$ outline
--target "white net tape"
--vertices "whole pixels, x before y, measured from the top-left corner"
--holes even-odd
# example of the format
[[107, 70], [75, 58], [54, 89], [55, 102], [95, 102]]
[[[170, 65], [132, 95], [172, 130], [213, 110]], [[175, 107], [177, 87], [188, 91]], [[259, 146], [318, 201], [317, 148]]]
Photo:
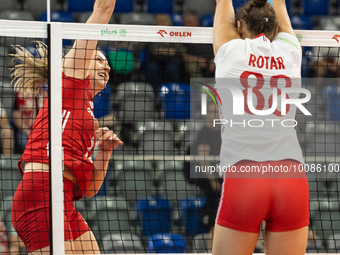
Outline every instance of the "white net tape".
[[[192, 27], [146, 26], [130, 25], [100, 24], [86, 24], [62, 23], [62, 39], [72, 39], [70, 40], [80, 39], [110, 41], [124, 41], [147, 42], [158, 42], [181, 43], [212, 43], [212, 28]], [[39, 38], [47, 38], [47, 24], [43, 22], [30, 22], [22, 21], [0, 20], [0, 36], [9, 36]], [[340, 43], [338, 38], [340, 31], [300, 30], [295, 30], [296, 34], [300, 41], [301, 46], [316, 47], [339, 47]], [[118, 32], [116, 35], [114, 31]]]

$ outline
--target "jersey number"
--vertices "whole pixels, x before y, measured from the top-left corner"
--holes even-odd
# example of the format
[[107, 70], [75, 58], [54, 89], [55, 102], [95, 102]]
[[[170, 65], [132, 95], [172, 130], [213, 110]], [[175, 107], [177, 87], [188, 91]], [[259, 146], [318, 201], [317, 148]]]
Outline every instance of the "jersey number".
[[[247, 102], [248, 88], [251, 88], [248, 83], [248, 78], [252, 75], [256, 77], [256, 83], [255, 87], [252, 88], [253, 93], [256, 97], [257, 101], [257, 104], [255, 108], [257, 110], [263, 110], [263, 109], [265, 105], [265, 99], [263, 95], [260, 90], [263, 86], [265, 82], [263, 75], [260, 73], [246, 71], [241, 74], [240, 79], [241, 84], [244, 88], [242, 91], [245, 99], [245, 103], [244, 107], [245, 111], [249, 114], [254, 115], [249, 109]], [[275, 75], [277, 76], [272, 76], [270, 80], [270, 84], [271, 88], [277, 88], [278, 92], [277, 96], [281, 96], [281, 91], [278, 87], [278, 83], [279, 79], [284, 79], [285, 81], [285, 87], [289, 89], [292, 85], [291, 79], [288, 77], [284, 75]], [[273, 103], [273, 95], [271, 95], [268, 100], [269, 107], [271, 108]], [[280, 111], [276, 109], [273, 114], [277, 116], [282, 116]], [[286, 113], [288, 113], [290, 108], [290, 104], [286, 104]], [[287, 93], [285, 98], [289, 99], [289, 97]]]

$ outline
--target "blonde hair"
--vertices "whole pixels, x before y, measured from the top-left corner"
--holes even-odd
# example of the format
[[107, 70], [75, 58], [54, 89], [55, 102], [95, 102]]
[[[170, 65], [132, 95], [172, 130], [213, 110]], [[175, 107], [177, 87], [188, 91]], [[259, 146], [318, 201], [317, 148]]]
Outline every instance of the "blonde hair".
[[46, 44], [40, 41], [35, 41], [36, 45], [34, 49], [34, 54], [33, 54], [23, 46], [17, 45], [13, 46], [15, 50], [16, 54], [11, 54], [14, 58], [15, 64], [14, 68], [11, 69], [12, 73], [12, 81], [16, 90], [17, 90], [24, 94], [24, 95], [30, 93], [36, 96], [39, 94], [39, 90], [43, 85], [48, 83], [48, 60], [47, 56], [48, 52]]

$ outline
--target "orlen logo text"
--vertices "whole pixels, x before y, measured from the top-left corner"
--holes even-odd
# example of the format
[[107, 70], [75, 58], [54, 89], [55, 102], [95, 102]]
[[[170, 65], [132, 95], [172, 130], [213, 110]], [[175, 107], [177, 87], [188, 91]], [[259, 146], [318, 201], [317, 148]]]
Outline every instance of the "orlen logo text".
[[340, 35], [335, 35], [331, 38], [334, 39], [338, 42], [340, 42]]
[[169, 33], [164, 30], [160, 30], [156, 33], [162, 36], [163, 38], [166, 36], [163, 36], [169, 34], [170, 37], [190, 37], [192, 36], [192, 32], [188, 32], [174, 31], [170, 31]]

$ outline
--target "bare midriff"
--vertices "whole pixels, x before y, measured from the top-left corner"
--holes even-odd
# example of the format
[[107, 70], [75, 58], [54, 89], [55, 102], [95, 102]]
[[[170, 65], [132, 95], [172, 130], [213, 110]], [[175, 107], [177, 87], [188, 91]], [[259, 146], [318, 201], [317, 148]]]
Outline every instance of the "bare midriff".
[[[48, 164], [32, 162], [26, 162], [24, 165], [24, 173], [31, 172], [49, 172], [49, 166]], [[65, 178], [72, 181], [72, 182], [76, 183], [75, 177], [74, 176], [70, 168], [66, 165], [64, 165], [63, 176]]]

